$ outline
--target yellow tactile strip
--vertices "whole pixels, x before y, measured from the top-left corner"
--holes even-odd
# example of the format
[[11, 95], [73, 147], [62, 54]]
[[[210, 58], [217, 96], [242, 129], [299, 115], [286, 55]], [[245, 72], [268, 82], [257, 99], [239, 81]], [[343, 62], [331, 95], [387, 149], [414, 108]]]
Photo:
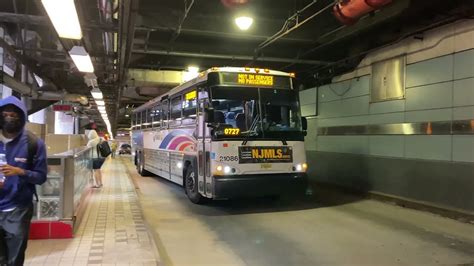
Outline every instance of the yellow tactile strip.
[[154, 243], [144, 222], [142, 212], [133, 186], [128, 177], [126, 169], [119, 159], [109, 159], [103, 166], [104, 187], [100, 189], [95, 189], [92, 195], [83, 220], [76, 233], [74, 239], [56, 240], [29, 240], [25, 265], [159, 265]]

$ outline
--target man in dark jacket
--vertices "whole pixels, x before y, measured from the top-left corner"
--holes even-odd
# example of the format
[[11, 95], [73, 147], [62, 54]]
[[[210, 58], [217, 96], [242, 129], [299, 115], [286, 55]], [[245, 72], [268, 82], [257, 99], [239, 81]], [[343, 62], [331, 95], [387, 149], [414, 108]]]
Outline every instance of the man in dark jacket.
[[40, 139], [36, 139], [36, 152], [31, 163], [28, 159], [29, 157], [29, 139], [28, 134], [24, 129], [27, 119], [27, 111], [25, 105], [15, 97], [11, 96], [0, 101], [0, 154], [5, 154], [6, 160], [0, 167], [0, 175], [4, 177], [2, 182], [0, 178], [0, 265], [23, 265], [28, 238], [29, 228], [33, 212], [33, 196], [35, 193], [35, 185], [40, 185], [46, 181], [47, 169], [46, 152], [44, 143]]

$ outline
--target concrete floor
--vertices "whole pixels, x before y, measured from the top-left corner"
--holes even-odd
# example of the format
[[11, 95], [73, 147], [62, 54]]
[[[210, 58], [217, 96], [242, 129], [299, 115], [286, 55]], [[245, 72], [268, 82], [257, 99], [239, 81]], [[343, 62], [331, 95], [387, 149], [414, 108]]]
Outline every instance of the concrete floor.
[[189, 202], [181, 188], [158, 177], [139, 177], [133, 174], [146, 221], [152, 230], [163, 265], [337, 265], [474, 265], [474, 225], [460, 222], [427, 213], [346, 195], [337, 195], [315, 190], [315, 196], [302, 199], [283, 199], [279, 200], [261, 199], [215, 202], [203, 206], [195, 205]]

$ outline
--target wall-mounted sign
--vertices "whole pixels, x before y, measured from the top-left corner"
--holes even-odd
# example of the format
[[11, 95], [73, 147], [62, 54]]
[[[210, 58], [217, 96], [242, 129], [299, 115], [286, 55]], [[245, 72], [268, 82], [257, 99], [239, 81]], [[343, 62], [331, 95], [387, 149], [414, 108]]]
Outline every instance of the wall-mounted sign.
[[72, 111], [72, 105], [53, 105], [53, 111], [65, 112]]

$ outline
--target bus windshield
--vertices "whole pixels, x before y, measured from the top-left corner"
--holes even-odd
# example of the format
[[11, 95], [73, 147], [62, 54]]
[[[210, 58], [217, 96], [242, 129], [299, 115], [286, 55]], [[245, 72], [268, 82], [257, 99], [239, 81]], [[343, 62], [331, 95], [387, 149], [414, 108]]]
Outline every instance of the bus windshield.
[[[267, 139], [290, 140], [301, 140], [303, 137], [301, 126], [301, 120], [296, 92], [286, 89], [256, 88], [234, 87], [215, 87], [211, 89], [212, 105], [215, 111], [214, 117], [217, 126], [214, 132], [214, 138], [228, 138], [226, 137], [249, 139]], [[238, 130], [229, 130], [229, 128], [233, 128]]]

